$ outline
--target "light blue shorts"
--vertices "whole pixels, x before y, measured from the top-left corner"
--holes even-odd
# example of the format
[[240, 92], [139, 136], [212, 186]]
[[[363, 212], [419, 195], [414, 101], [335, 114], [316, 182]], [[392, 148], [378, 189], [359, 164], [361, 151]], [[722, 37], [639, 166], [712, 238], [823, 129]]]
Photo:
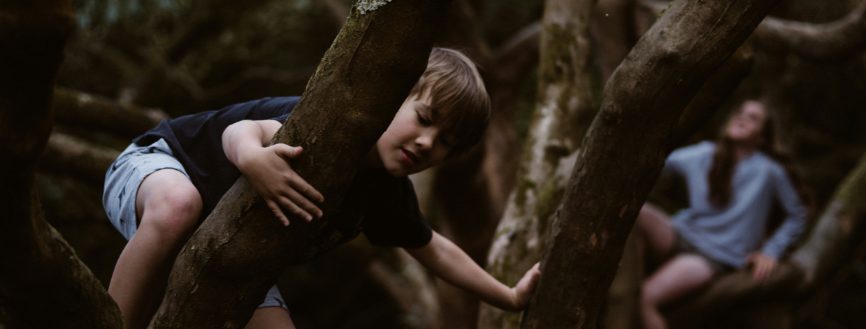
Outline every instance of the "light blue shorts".
[[[136, 213], [136, 197], [140, 185], [147, 176], [159, 170], [166, 169], [174, 169], [189, 177], [182, 165], [174, 156], [170, 148], [163, 138], [147, 146], [140, 146], [133, 143], [126, 148], [111, 165], [106, 173], [103, 197], [103, 206], [111, 223], [127, 240], [131, 239], [137, 230], [138, 220]], [[281, 307], [286, 308], [286, 304], [277, 287], [273, 286], [268, 292], [263, 303], [258, 307]]]

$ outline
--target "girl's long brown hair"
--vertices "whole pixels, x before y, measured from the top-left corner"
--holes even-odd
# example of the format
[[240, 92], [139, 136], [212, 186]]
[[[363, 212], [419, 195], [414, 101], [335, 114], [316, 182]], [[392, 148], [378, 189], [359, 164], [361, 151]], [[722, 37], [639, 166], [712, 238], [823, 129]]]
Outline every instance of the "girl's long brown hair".
[[[717, 142], [711, 168], [708, 175], [709, 193], [709, 201], [718, 208], [722, 208], [728, 205], [732, 196], [732, 184], [734, 169], [736, 165], [735, 148], [734, 142], [728, 138], [723, 129]], [[769, 110], [762, 104], [765, 114], [765, 118], [762, 129], [762, 142], [758, 149], [780, 164], [785, 170], [798, 193], [802, 202], [810, 213], [812, 208], [812, 200], [811, 195], [802, 183], [800, 178], [791, 161], [791, 157], [779, 148], [776, 137], [774, 119]]]

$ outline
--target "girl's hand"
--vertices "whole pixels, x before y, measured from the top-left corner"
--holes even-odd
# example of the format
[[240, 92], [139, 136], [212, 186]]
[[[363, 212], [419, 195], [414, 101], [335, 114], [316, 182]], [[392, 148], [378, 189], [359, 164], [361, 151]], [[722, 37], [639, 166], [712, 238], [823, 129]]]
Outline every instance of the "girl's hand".
[[521, 279], [512, 289], [513, 301], [512, 303], [513, 311], [517, 311], [525, 309], [528, 304], [531, 297], [540, 278], [541, 273], [539, 269], [539, 263], [536, 263], [531, 269], [527, 271]]
[[772, 257], [760, 252], [756, 252], [749, 255], [748, 259], [748, 263], [751, 265], [753, 278], [756, 281], [760, 282], [766, 280], [773, 271], [777, 265], [777, 260]]
[[238, 167], [277, 218], [285, 225], [289, 226], [289, 218], [283, 213], [284, 208], [296, 216], [310, 221], [314, 218], [320, 218], [323, 214], [315, 202], [320, 203], [324, 201], [324, 197], [291, 168], [289, 161], [302, 153], [302, 148], [278, 143], [270, 146], [259, 148], [252, 147], [244, 150], [238, 162]]

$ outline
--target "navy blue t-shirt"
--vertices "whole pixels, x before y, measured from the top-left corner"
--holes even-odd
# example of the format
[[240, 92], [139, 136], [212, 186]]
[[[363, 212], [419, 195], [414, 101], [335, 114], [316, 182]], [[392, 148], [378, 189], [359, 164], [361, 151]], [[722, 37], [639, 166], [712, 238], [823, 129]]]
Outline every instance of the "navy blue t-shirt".
[[[219, 200], [241, 175], [240, 171], [227, 159], [222, 146], [222, 132], [230, 125], [241, 120], [259, 120], [272, 119], [284, 123], [299, 100], [299, 97], [274, 97], [234, 104], [218, 110], [198, 113], [162, 121], [156, 127], [132, 140], [136, 144], [142, 146], [148, 145], [162, 138], [167, 142], [176, 158], [183, 166], [203, 200], [202, 218], [206, 218], [212, 211]], [[341, 237], [339, 243], [345, 242], [363, 232], [372, 243], [385, 246], [418, 247], [426, 245], [432, 237], [432, 231], [429, 225], [421, 216], [412, 184], [407, 177], [392, 177], [380, 167], [359, 170], [347, 193], [339, 214], [328, 218], [336, 223]]]

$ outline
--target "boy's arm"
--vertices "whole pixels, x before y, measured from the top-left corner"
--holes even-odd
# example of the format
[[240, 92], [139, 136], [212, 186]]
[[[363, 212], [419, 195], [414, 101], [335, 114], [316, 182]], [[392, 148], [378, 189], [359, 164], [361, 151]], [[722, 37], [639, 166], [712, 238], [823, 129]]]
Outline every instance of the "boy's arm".
[[264, 200], [276, 217], [282, 221], [285, 226], [290, 222], [281, 209], [286, 209], [297, 216], [309, 221], [314, 217], [322, 217], [322, 212], [313, 201], [324, 202], [323, 196], [294, 171], [289, 164], [289, 160], [301, 154], [302, 148], [279, 143], [265, 147], [281, 125], [277, 120], [262, 120], [258, 121], [244, 120], [231, 125], [223, 132], [222, 141], [224, 152], [229, 161], [234, 164], [247, 179]]
[[434, 232], [431, 241], [425, 246], [418, 248], [405, 248], [409, 253], [423, 265], [434, 272], [437, 276], [452, 284], [475, 294], [485, 302], [502, 309], [514, 311], [522, 310], [526, 307], [540, 275], [537, 264], [531, 268], [512, 289], [498, 281], [478, 265], [462, 250], [451, 241]]

